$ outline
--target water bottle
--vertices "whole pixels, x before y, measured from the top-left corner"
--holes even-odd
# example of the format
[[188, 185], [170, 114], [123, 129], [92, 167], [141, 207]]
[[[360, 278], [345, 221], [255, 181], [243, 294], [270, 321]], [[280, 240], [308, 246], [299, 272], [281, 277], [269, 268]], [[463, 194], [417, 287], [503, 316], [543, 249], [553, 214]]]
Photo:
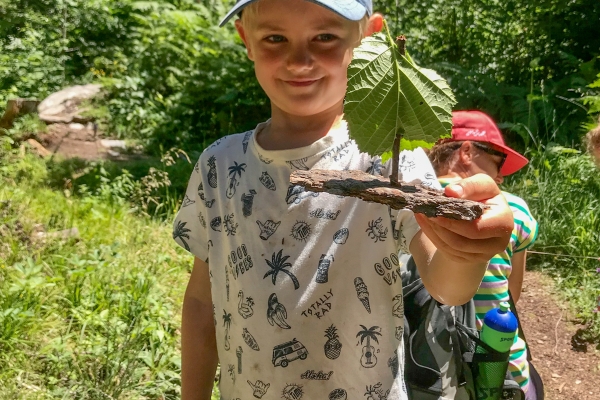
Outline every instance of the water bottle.
[[[501, 302], [499, 307], [488, 311], [485, 315], [482, 329], [480, 335], [480, 339], [489, 346], [498, 352], [503, 353], [507, 353], [505, 360], [490, 362], [482, 362], [478, 363], [477, 374], [475, 384], [478, 400], [499, 400], [501, 396], [509, 359], [509, 352], [517, 334], [518, 324], [517, 318], [510, 310], [510, 306], [508, 302]], [[488, 353], [483, 347], [478, 346], [475, 353]]]

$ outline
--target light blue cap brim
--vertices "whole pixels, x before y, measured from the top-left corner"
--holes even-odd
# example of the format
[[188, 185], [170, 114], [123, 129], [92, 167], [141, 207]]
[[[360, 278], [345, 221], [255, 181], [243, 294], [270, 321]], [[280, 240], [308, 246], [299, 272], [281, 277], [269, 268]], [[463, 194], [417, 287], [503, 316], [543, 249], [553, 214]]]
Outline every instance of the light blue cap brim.
[[[372, 15], [372, 0], [307, 0], [324, 7], [332, 11], [349, 20], [358, 21], [362, 19], [365, 15]], [[220, 22], [219, 26], [222, 27], [234, 16], [243, 10], [248, 5], [259, 0], [240, 0], [235, 5]]]

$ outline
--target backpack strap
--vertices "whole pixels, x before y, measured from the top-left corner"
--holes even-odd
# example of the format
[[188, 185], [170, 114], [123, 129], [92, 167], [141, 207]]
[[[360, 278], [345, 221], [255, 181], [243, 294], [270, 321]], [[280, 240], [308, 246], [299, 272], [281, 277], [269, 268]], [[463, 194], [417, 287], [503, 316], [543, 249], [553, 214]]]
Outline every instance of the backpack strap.
[[467, 384], [463, 367], [463, 357], [462, 352], [460, 347], [461, 345], [458, 336], [458, 334], [454, 317], [452, 314], [450, 306], [442, 304], [438, 302], [438, 304], [446, 319], [446, 323], [449, 334], [451, 338], [452, 344], [452, 349], [458, 382], [459, 387]]

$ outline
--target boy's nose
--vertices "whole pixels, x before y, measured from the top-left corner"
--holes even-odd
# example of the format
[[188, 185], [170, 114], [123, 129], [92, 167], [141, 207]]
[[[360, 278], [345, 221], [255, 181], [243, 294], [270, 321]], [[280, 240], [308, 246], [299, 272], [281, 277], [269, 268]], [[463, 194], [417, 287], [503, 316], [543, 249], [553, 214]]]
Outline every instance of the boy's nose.
[[296, 72], [300, 72], [302, 71], [311, 69], [313, 65], [313, 60], [312, 55], [308, 47], [304, 45], [297, 45], [290, 49], [287, 65], [289, 70]]
[[503, 174], [502, 176], [499, 172], [494, 180], [498, 185], [502, 183], [503, 183], [504, 179]]

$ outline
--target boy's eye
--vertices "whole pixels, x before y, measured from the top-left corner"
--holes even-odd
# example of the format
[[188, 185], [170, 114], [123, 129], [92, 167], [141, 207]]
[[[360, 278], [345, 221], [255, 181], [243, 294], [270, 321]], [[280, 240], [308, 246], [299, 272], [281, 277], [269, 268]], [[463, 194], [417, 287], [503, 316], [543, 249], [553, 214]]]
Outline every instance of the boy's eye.
[[321, 34], [317, 36], [317, 40], [320, 41], [326, 42], [334, 40], [336, 38], [335, 35], [325, 33], [327, 34]]
[[271, 35], [266, 38], [267, 41], [273, 43], [280, 43], [285, 41], [285, 37], [281, 36], [282, 35]]

